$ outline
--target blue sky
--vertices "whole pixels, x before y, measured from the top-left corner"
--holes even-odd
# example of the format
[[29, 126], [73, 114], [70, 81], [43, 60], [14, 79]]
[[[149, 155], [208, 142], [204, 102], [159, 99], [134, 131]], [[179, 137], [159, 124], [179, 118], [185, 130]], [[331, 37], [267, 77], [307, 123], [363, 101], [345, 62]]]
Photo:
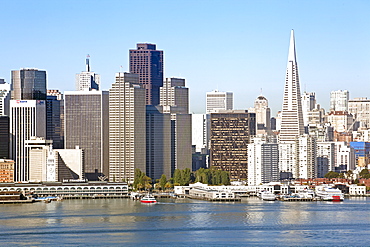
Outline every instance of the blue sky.
[[134, 48], [138, 42], [149, 42], [157, 44], [157, 49], [164, 50], [165, 62], [165, 77], [181, 77], [186, 78], [190, 93], [191, 112], [200, 113], [205, 112], [205, 93], [217, 88], [221, 91], [234, 91], [234, 109], [246, 109], [252, 106], [255, 99], [261, 92], [268, 98], [273, 116], [281, 108], [289, 41], [290, 30], [295, 29], [297, 56], [301, 86], [301, 91], [316, 92], [318, 102], [328, 111], [330, 90], [348, 89], [351, 97], [370, 97], [370, 14], [370, 1], [234, 1], [201, 0], [171, 1], [162, 0], [154, 1], [12, 1], [0, 0], [0, 31], [0, 76], [10, 83], [10, 71], [25, 67], [34, 67], [46, 70], [48, 75], [48, 88], [64, 91], [74, 90], [74, 75], [85, 69], [84, 62], [86, 55], [90, 54], [91, 68], [102, 76], [102, 89], [109, 89], [121, 65], [128, 72], [128, 50]]

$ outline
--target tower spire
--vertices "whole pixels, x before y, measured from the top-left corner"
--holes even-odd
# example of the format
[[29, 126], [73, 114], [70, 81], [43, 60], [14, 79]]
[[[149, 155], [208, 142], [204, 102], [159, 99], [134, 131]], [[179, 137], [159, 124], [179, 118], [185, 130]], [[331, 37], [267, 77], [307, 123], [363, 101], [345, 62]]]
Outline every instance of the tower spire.
[[90, 68], [89, 61], [90, 56], [91, 55], [87, 54], [86, 59], [86, 71], [89, 72], [90, 72]]
[[290, 43], [288, 57], [288, 62], [293, 62], [294, 66], [295, 65], [297, 64], [296, 57], [295, 42], [294, 31], [293, 29], [291, 30]]

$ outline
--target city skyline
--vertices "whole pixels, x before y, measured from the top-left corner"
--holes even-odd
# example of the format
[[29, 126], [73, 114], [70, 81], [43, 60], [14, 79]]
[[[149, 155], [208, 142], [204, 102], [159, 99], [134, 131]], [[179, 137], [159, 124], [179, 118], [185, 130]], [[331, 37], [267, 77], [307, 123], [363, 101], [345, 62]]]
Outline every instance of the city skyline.
[[[112, 1], [102, 3], [94, 1], [87, 5], [82, 2], [68, 2], [64, 4], [36, 1], [33, 6], [22, 5], [17, 2], [2, 2], [4, 13], [0, 18], [5, 24], [2, 28], [3, 37], [1, 43], [6, 49], [1, 49], [0, 76], [10, 83], [10, 71], [25, 67], [35, 67], [48, 72], [48, 89], [58, 89], [63, 92], [74, 89], [74, 75], [83, 70], [83, 64], [86, 54], [90, 54], [92, 67], [102, 78], [101, 90], [107, 90], [113, 84], [115, 75], [122, 65], [123, 71], [129, 71], [129, 49], [133, 49], [138, 42], [155, 43], [159, 50], [164, 50], [164, 77], [181, 77], [186, 79], [191, 90], [190, 97], [190, 111], [196, 113], [205, 113], [205, 93], [216, 89], [234, 92], [234, 109], [249, 109], [262, 88], [262, 94], [269, 100], [272, 116], [281, 110], [285, 62], [288, 49], [289, 30], [295, 29], [299, 52], [301, 92], [316, 92], [317, 102], [329, 111], [330, 92], [337, 90], [349, 90], [351, 100], [355, 97], [368, 97], [362, 92], [370, 78], [370, 73], [367, 69], [370, 55], [370, 34], [361, 28], [363, 23], [369, 23], [369, 18], [366, 12], [370, 3], [364, 1], [346, 2], [331, 1], [303, 3], [266, 1], [261, 3], [246, 1], [235, 1], [230, 4], [207, 1], [198, 2], [192, 1], [173, 3], [169, 1], [154, 3], [142, 0], [142, 13], [139, 25], [152, 20], [151, 25], [138, 29], [125, 20], [135, 17], [129, 10], [123, 19], [118, 14], [123, 7], [128, 9], [137, 7], [137, 3]], [[86, 13], [97, 11], [100, 18], [87, 18], [81, 9]], [[160, 10], [169, 15], [156, 16], [153, 10]], [[86, 33], [93, 32], [97, 34], [87, 40]], [[19, 14], [16, 19], [12, 14], [16, 7]], [[124, 30], [124, 36], [116, 35], [117, 30]], [[37, 26], [43, 28], [27, 30], [28, 26]], [[24, 33], [24, 38], [18, 40], [19, 32]], [[180, 18], [186, 14], [194, 18]], [[90, 25], [85, 25], [86, 17]], [[219, 18], [221, 12], [225, 18]], [[83, 24], [85, 31], [80, 31]], [[202, 12], [205, 7], [208, 11]]]

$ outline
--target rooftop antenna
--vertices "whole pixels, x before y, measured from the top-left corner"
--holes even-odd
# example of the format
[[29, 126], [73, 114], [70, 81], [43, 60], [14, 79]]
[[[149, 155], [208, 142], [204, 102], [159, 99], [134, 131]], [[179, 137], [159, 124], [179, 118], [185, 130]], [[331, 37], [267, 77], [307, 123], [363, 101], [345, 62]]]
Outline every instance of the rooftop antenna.
[[262, 88], [260, 88], [260, 95], [262, 95]]
[[91, 55], [87, 54], [86, 59], [86, 71], [89, 72], [90, 72], [90, 68], [89, 61], [90, 56]]

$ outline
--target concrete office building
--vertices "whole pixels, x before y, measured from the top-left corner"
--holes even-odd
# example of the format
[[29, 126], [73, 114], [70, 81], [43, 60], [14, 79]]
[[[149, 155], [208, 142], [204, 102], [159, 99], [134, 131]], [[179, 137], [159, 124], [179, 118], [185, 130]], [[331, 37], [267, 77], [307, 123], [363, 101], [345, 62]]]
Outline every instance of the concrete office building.
[[248, 144], [248, 186], [254, 186], [259, 185], [263, 183], [268, 183], [273, 181], [277, 181], [280, 179], [278, 166], [279, 160], [278, 144], [268, 143], [260, 138], [254, 138], [253, 143]]
[[63, 94], [58, 91], [60, 90], [47, 90], [46, 111], [47, 116], [46, 119], [47, 123], [46, 132], [46, 139], [53, 140], [53, 147], [56, 149], [64, 149], [64, 105]]
[[297, 152], [296, 150], [297, 160], [296, 158], [297, 163], [294, 170], [293, 174], [295, 178], [310, 179], [317, 178], [317, 153], [316, 155], [317, 148], [316, 139], [311, 136], [305, 134], [300, 136], [296, 140], [296, 144]]
[[349, 93], [349, 91], [345, 90], [339, 90], [335, 91], [331, 91], [330, 98], [330, 111], [348, 111]]
[[335, 158], [335, 164], [334, 171], [337, 172], [341, 172], [355, 169], [357, 164], [355, 156], [355, 151], [353, 147], [346, 142], [334, 142], [335, 146], [335, 153], [336, 151]]
[[42, 71], [37, 69], [31, 69], [27, 68], [13, 71], [11, 73], [12, 90], [11, 99], [16, 100], [46, 100], [46, 71]]
[[143, 86], [146, 90], [146, 105], [158, 105], [160, 101], [160, 89], [163, 85], [163, 51], [159, 50], [156, 50], [156, 44], [141, 43], [137, 43], [137, 49], [132, 49], [129, 51], [130, 55], [130, 73], [137, 74], [139, 75], [139, 81]]
[[232, 110], [233, 108], [233, 93], [231, 92], [219, 92], [218, 90], [214, 90], [214, 91], [206, 93], [206, 113], [209, 113], [216, 112], [219, 110]]
[[209, 149], [210, 133], [210, 114], [192, 114], [192, 145], [195, 146], [195, 152], [201, 153], [203, 154], [207, 154]]
[[146, 172], [146, 113], [145, 90], [139, 81], [139, 76], [135, 74], [119, 72], [115, 76], [115, 83], [112, 84], [109, 97], [109, 181], [114, 182], [120, 182], [125, 181], [132, 184], [134, 180], [134, 172], [136, 168], [140, 169], [142, 172]]
[[89, 180], [98, 180], [99, 176], [108, 175], [109, 155], [109, 92], [105, 91], [66, 91], [65, 94], [64, 118], [65, 126], [65, 149], [73, 149], [77, 146], [84, 150], [85, 162], [84, 166], [85, 177]]
[[163, 106], [163, 113], [180, 114], [189, 114], [189, 89], [185, 85], [185, 79], [177, 78], [167, 78], [164, 82], [162, 87], [160, 87], [160, 105]]
[[336, 147], [334, 142], [317, 142], [317, 176], [318, 178], [322, 178], [330, 171], [334, 171], [335, 169], [335, 156], [336, 152], [335, 151], [335, 147]]
[[172, 170], [171, 165], [171, 115], [167, 113], [162, 113], [163, 111], [161, 106], [157, 106], [147, 105], [146, 108], [146, 171], [146, 175], [155, 180], [160, 178], [164, 173], [168, 179], [169, 177], [170, 179]]
[[315, 109], [316, 103], [315, 93], [314, 92], [308, 93], [309, 92], [304, 92], [301, 96], [302, 108], [303, 122], [304, 126], [307, 126], [309, 122], [309, 112]]
[[330, 123], [334, 130], [334, 131], [339, 132], [351, 132], [353, 127], [353, 119], [354, 121], [353, 115], [349, 113], [346, 111], [332, 111], [328, 113], [326, 117], [327, 122]]
[[211, 127], [210, 166], [223, 171], [228, 171], [232, 180], [244, 179], [248, 178], [248, 144], [250, 143], [251, 137], [255, 135], [256, 132], [255, 127], [255, 113], [248, 113], [248, 111], [242, 110], [230, 110], [228, 111], [220, 111], [217, 113], [211, 113]]
[[370, 99], [365, 98], [367, 97], [363, 97], [361, 98], [355, 98], [351, 100], [348, 101], [348, 111], [353, 115], [358, 126], [359, 127], [363, 129], [370, 129]]
[[76, 91], [84, 91], [99, 90], [100, 86], [100, 75], [93, 72], [90, 69], [89, 54], [86, 59], [86, 71], [84, 71], [78, 74], [76, 74], [75, 79], [75, 85]]
[[256, 115], [256, 125], [257, 123], [256, 130], [256, 134], [266, 134], [270, 133], [271, 129], [270, 123], [271, 119], [271, 116], [270, 109], [268, 106], [268, 100], [263, 96], [261, 95], [257, 97], [257, 98], [254, 102], [254, 108], [250, 108], [248, 112], [254, 112]]
[[187, 168], [192, 169], [192, 118], [188, 111], [189, 99], [189, 91], [185, 84], [185, 79], [175, 78], [167, 78], [160, 90], [160, 103], [163, 113], [167, 113], [171, 115], [171, 177], [176, 169], [183, 169]]
[[11, 97], [10, 88], [10, 84], [7, 83], [3, 80], [5, 79], [0, 79], [0, 116], [5, 116], [3, 115], [9, 116], [9, 102]]
[[29, 149], [25, 147], [25, 141], [30, 139], [35, 136], [46, 138], [46, 102], [43, 100], [10, 100], [10, 132], [11, 136], [10, 147], [10, 156], [15, 162], [15, 168], [14, 181], [29, 181]]

